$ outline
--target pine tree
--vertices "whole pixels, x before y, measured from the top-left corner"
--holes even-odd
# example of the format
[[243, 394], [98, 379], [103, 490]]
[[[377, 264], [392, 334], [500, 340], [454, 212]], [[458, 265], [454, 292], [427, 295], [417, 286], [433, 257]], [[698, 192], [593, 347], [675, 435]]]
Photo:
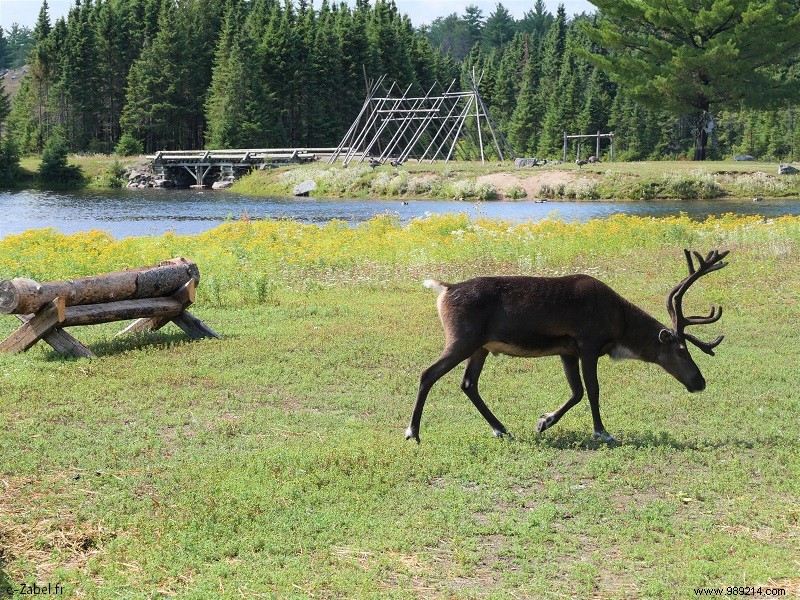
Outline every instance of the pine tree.
[[536, 0], [533, 10], [526, 11], [519, 25], [521, 31], [534, 36], [539, 40], [543, 39], [546, 33], [553, 24], [554, 18], [552, 14], [547, 11], [544, 0]]
[[258, 108], [258, 88], [253, 74], [255, 49], [253, 41], [246, 27], [241, 26], [242, 9], [237, 4], [229, 8], [220, 37], [215, 59], [211, 85], [208, 100], [206, 104], [206, 120], [208, 125], [206, 133], [206, 147], [210, 149], [237, 147], [257, 147], [264, 141], [261, 126], [260, 112]]
[[122, 130], [143, 141], [146, 153], [164, 149], [180, 149], [179, 125], [183, 108], [179, 89], [181, 84], [181, 69], [177, 61], [182, 54], [179, 43], [176, 18], [168, 3], [160, 14], [158, 32], [152, 41], [146, 41], [140, 57], [130, 68], [126, 93], [126, 104], [121, 117]]
[[131, 2], [102, 2], [97, 5], [97, 13], [95, 22], [97, 55], [102, 58], [97, 65], [97, 93], [99, 106], [98, 121], [98, 135], [104, 150], [109, 151], [115, 147], [121, 137], [120, 120], [125, 100], [128, 71], [141, 50], [142, 37], [139, 33], [137, 25], [137, 13], [144, 5]]
[[0, 188], [5, 187], [9, 187], [15, 183], [19, 169], [19, 156], [17, 148], [11, 136], [4, 134], [4, 124], [11, 111], [11, 106], [8, 96], [5, 91], [2, 80], [0, 80]]
[[498, 48], [506, 44], [511, 42], [516, 32], [516, 23], [511, 14], [502, 3], [498, 3], [495, 9], [488, 17], [483, 27], [482, 34], [482, 42], [489, 47]]
[[591, 73], [585, 95], [585, 101], [581, 112], [577, 120], [577, 127], [579, 131], [589, 134], [605, 129], [608, 122], [612, 97], [609, 91], [609, 83], [603, 72], [595, 68]]
[[776, 106], [784, 99], [795, 99], [800, 89], [800, 78], [785, 77], [800, 54], [800, 13], [796, 2], [781, 0], [731, 2], [727, 0], [709, 0], [698, 5], [694, 0], [678, 0], [668, 3], [647, 3], [634, 0], [593, 0], [603, 16], [594, 27], [587, 25], [586, 30], [591, 39], [608, 50], [609, 54], [592, 53], [591, 58], [595, 64], [608, 72], [638, 101], [668, 110], [676, 115], [693, 114], [695, 121], [695, 159], [703, 161], [714, 111], [743, 104], [761, 109]]
[[67, 159], [68, 147], [66, 138], [62, 129], [55, 128], [45, 144], [42, 154], [40, 165], [38, 169], [38, 174], [40, 181], [52, 187], [63, 188], [76, 187], [83, 183], [84, 177], [81, 169], [77, 166], [68, 164]]
[[93, 18], [93, 7], [91, 0], [87, 0], [83, 4], [72, 9], [67, 22], [67, 35], [61, 56], [62, 66], [58, 83], [61, 95], [61, 122], [67, 137], [68, 146], [75, 151], [89, 150], [91, 141], [99, 140], [100, 97], [98, 93], [99, 85], [99, 55], [96, 45]]
[[576, 72], [575, 56], [568, 52], [564, 57], [564, 63], [561, 69], [559, 80], [555, 90], [550, 94], [542, 126], [542, 131], [538, 146], [538, 153], [543, 156], [548, 157], [558, 156], [563, 147], [563, 132], [574, 130], [577, 119], [580, 103], [579, 87]]

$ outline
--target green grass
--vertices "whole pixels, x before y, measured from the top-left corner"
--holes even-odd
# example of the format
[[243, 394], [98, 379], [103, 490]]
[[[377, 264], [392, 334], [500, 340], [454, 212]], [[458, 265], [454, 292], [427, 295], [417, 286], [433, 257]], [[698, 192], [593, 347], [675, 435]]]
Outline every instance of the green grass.
[[[719, 161], [697, 162], [677, 161], [673, 162], [646, 162], [600, 163], [579, 168], [573, 164], [550, 165], [516, 170], [511, 162], [504, 164], [455, 163], [427, 165], [410, 162], [397, 169], [386, 165], [374, 169], [354, 162], [347, 170], [335, 165], [305, 165], [252, 173], [235, 184], [234, 191], [254, 195], [288, 195], [299, 182], [311, 179], [317, 183], [317, 197], [397, 197], [478, 200], [535, 198], [581, 200], [618, 199], [629, 200], [674, 199], [708, 199], [726, 197], [783, 197], [800, 195], [800, 176], [777, 176], [778, 163]], [[491, 178], [504, 174], [505, 178]]]
[[[227, 225], [206, 236], [146, 238], [119, 242], [98, 237], [48, 237], [42, 232], [0, 240], [0, 255], [28, 261], [24, 275], [64, 277], [81, 274], [112, 255], [120, 262], [184, 254], [198, 261], [203, 279], [193, 311], [225, 339], [188, 342], [177, 329], [125, 339], [113, 337], [123, 323], [72, 329], [99, 356], [94, 360], [63, 359], [41, 343], [22, 356], [0, 355], [0, 587], [18, 591], [22, 582], [61, 583], [70, 595], [91, 598], [217, 597], [318, 598], [693, 598], [696, 586], [769, 585], [798, 593], [800, 429], [796, 342], [800, 333], [800, 220], [723, 219], [710, 221], [613, 219], [568, 227], [556, 224], [527, 233], [486, 222], [474, 226], [442, 217], [404, 227], [382, 220], [338, 233], [341, 243], [327, 261], [309, 250], [337, 238], [336, 230], [284, 222], [263, 230], [249, 223]], [[657, 367], [633, 361], [600, 361], [601, 403], [605, 424], [621, 443], [615, 448], [592, 442], [589, 409], [584, 401], [544, 434], [534, 432], [538, 415], [563, 403], [568, 392], [558, 359], [490, 358], [481, 381], [486, 402], [515, 436], [515, 441], [499, 441], [459, 389], [460, 368], [434, 386], [423, 417], [421, 446], [403, 440], [420, 374], [443, 348], [433, 294], [419, 285], [424, 277], [460, 278], [490, 272], [592, 273], [663, 320], [665, 294], [684, 273], [682, 245], [731, 248], [730, 266], [703, 279], [686, 297], [686, 310], [697, 315], [718, 302], [726, 308], [721, 322], [695, 331], [702, 338], [727, 335], [714, 358], [694, 352], [710, 386], [693, 396]], [[0, 318], [2, 338], [16, 328], [16, 318]], [[0, 277], [14, 268], [0, 260]], [[416, 237], [415, 227], [424, 230], [428, 245]], [[253, 273], [269, 273], [268, 284]]]
[[[100, 189], [110, 189], [123, 187], [128, 182], [123, 176], [125, 167], [134, 165], [142, 161], [144, 157], [124, 157], [96, 154], [92, 155], [69, 155], [67, 164], [79, 167], [84, 177], [84, 182], [80, 187]], [[20, 164], [21, 170], [18, 184], [19, 188], [42, 188], [46, 189], [53, 184], [43, 184], [39, 179], [37, 173], [41, 161], [39, 156], [28, 156], [22, 158]]]

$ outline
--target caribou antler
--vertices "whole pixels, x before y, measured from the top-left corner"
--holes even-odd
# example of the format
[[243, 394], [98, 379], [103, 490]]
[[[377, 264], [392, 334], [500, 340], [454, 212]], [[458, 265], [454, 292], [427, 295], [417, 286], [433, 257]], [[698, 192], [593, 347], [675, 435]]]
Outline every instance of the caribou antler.
[[[685, 332], [685, 328], [690, 325], [707, 324], [716, 322], [722, 315], [722, 307], [712, 307], [708, 316], [683, 316], [682, 303], [683, 296], [690, 286], [702, 276], [725, 267], [728, 263], [721, 261], [728, 255], [729, 251], [720, 252], [716, 250], [709, 252], [705, 258], [699, 253], [695, 251], [684, 250], [688, 268], [689, 275], [674, 287], [667, 297], [667, 310], [672, 320], [674, 330], [676, 335], [692, 343], [706, 353], [713, 356], [713, 349], [723, 340], [724, 336], [720, 336], [712, 342], [702, 342], [692, 335]], [[695, 269], [692, 254], [697, 260], [698, 265]]]

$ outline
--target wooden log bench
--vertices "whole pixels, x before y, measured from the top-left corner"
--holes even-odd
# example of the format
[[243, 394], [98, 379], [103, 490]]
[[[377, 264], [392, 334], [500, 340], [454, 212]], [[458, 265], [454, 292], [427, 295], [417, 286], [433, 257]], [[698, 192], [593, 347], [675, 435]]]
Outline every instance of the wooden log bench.
[[117, 334], [158, 330], [171, 321], [193, 339], [220, 336], [186, 310], [195, 300], [195, 291], [200, 277], [197, 265], [186, 258], [175, 258], [150, 267], [143, 267], [72, 280], [43, 283], [23, 278], [0, 281], [0, 313], [13, 314], [22, 322], [21, 326], [0, 343], [0, 351], [18, 353], [26, 351], [42, 339], [60, 353], [86, 357], [94, 356], [90, 349], [63, 329], [67, 327], [137, 319]]

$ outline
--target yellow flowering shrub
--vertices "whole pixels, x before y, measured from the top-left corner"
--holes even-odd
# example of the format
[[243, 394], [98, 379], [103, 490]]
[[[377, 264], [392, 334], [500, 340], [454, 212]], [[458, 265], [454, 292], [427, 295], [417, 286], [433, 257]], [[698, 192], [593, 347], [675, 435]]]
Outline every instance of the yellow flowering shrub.
[[695, 222], [684, 214], [663, 218], [619, 215], [578, 224], [558, 220], [518, 223], [496, 219], [471, 219], [465, 214], [430, 215], [404, 224], [394, 215], [381, 215], [353, 227], [340, 220], [318, 225], [287, 220], [239, 221], [226, 223], [199, 235], [166, 235], [115, 239], [100, 230], [66, 235], [52, 229], [31, 230], [0, 239], [0, 279], [27, 277], [41, 281], [66, 279], [157, 263], [176, 256], [185, 256], [199, 264], [201, 275], [200, 300], [216, 305], [234, 305], [261, 302], [273, 286], [294, 287], [314, 280], [333, 283], [384, 282], [399, 278], [398, 273], [413, 273], [467, 266], [466, 272], [558, 271], [568, 265], [592, 265], [606, 257], [621, 257], [636, 252], [689, 247], [708, 248], [747, 245], [778, 256], [797, 254], [800, 237], [800, 217], [763, 218], [726, 215]]

